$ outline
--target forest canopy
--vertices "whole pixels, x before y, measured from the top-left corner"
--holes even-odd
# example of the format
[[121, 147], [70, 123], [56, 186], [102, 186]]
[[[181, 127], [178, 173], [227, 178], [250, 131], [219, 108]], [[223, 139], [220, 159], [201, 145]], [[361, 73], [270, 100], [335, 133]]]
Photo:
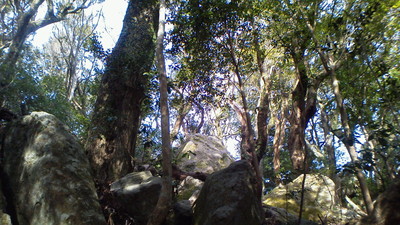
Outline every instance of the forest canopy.
[[[367, 213], [372, 212], [372, 200], [399, 176], [400, 162], [400, 73], [399, 64], [400, 40], [399, 1], [395, 0], [212, 0], [166, 1], [167, 29], [163, 42], [166, 47], [162, 52], [167, 62], [167, 86], [172, 154], [188, 135], [198, 133], [219, 137], [237, 158], [248, 159], [256, 169], [259, 163], [262, 182], [287, 183], [303, 173], [319, 173], [327, 175], [336, 182], [341, 178], [344, 187], [352, 181], [345, 181], [349, 174], [360, 182], [353, 201], [365, 206]], [[100, 38], [101, 33], [97, 29], [99, 21], [103, 20], [101, 13], [88, 10], [93, 5], [102, 1], [46, 1], [34, 0], [16, 1], [0, 0], [0, 107], [21, 116], [34, 111], [45, 111], [53, 114], [66, 124], [84, 145], [95, 148], [91, 137], [105, 135], [105, 141], [128, 146], [124, 157], [129, 165], [118, 172], [103, 171], [116, 174], [131, 170], [136, 165], [148, 163], [160, 168], [162, 155], [160, 97], [155, 43], [158, 26], [158, 1], [131, 4], [132, 21], [126, 20], [120, 38], [112, 52], [104, 50]], [[31, 39], [40, 28], [54, 24], [51, 36], [43, 46], [35, 46]], [[126, 131], [127, 137], [118, 137], [118, 129]], [[133, 101], [121, 101], [129, 95]], [[43, 17], [39, 9], [47, 11]]]

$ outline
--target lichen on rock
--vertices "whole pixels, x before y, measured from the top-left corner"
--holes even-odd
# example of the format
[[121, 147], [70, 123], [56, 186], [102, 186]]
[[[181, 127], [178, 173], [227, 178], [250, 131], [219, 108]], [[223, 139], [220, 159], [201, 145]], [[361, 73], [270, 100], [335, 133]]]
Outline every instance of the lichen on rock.
[[219, 139], [215, 137], [198, 134], [194, 134], [189, 136], [186, 141], [182, 146], [180, 150], [176, 155], [177, 161], [178, 166], [184, 171], [189, 172], [195, 172], [212, 173], [227, 167], [234, 161], [227, 150]]
[[69, 224], [105, 224], [105, 220], [100, 208], [93, 179], [91, 175], [89, 163], [82, 147], [77, 140], [69, 131], [67, 127], [52, 115], [44, 112], [34, 112], [17, 120], [13, 121], [6, 127], [2, 151], [4, 157], [2, 163], [4, 174], [5, 184], [11, 187], [10, 199], [15, 207], [18, 223], [22, 225], [35, 224], [58, 225]]
[[[333, 181], [326, 176], [319, 174], [307, 174], [304, 187], [304, 198], [302, 218], [316, 222], [325, 221], [329, 221], [333, 223], [345, 224], [347, 222], [356, 220], [361, 216], [356, 213], [342, 207], [335, 202], [335, 185]], [[284, 209], [294, 215], [298, 215], [300, 210], [302, 187], [302, 182], [305, 175], [301, 175], [287, 185], [280, 185], [263, 197], [263, 204]]]

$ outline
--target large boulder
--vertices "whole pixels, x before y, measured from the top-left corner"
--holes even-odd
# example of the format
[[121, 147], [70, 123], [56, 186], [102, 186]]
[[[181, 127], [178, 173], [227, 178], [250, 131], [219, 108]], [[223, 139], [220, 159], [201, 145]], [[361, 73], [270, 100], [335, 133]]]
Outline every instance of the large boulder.
[[246, 161], [242, 160], [237, 162], [232, 163], [229, 167], [214, 173], [208, 177], [203, 187], [195, 204], [194, 213], [194, 225], [245, 225], [258, 225], [262, 224], [264, 215], [262, 207], [255, 194], [254, 186], [255, 182], [255, 176], [250, 164]]
[[194, 202], [197, 198], [200, 191], [202, 187], [204, 182], [189, 176], [182, 181], [180, 183], [177, 187], [177, 194], [178, 192], [177, 199], [180, 200], [191, 200], [189, 201], [193, 204]]
[[85, 224], [95, 224], [100, 225], [106, 223], [99, 204], [93, 179], [91, 175], [89, 163], [83, 149], [74, 136], [69, 132], [67, 127], [52, 115], [42, 112], [35, 112], [10, 123], [5, 130], [2, 149], [3, 157], [2, 165], [3, 169], [3, 185], [7, 186], [9, 203], [13, 205], [19, 225], [31, 225], [44, 224], [48, 225]]
[[372, 215], [363, 218], [358, 224], [361, 225], [389, 225], [400, 224], [400, 180], [395, 181], [386, 191], [379, 195], [374, 205], [374, 210]]
[[193, 222], [193, 218], [192, 203], [188, 200], [181, 200], [183, 201], [179, 201], [173, 205], [174, 219], [173, 225], [191, 225]]
[[[337, 204], [335, 202], [335, 184], [331, 179], [323, 175], [317, 174], [307, 174], [304, 186], [304, 198], [302, 218], [317, 222], [321, 222], [321, 220], [327, 223], [338, 224], [344, 224], [348, 222], [356, 220], [361, 216], [352, 211], [342, 208]], [[267, 205], [287, 210], [289, 214], [297, 215], [299, 214], [301, 201], [302, 183], [305, 175], [301, 175], [292, 182], [286, 185], [281, 185], [275, 188], [265, 196], [263, 203]]]
[[195, 172], [212, 173], [220, 170], [227, 167], [234, 161], [227, 150], [219, 139], [215, 137], [198, 134], [188, 136], [186, 142], [182, 146], [176, 157], [177, 159], [179, 168], [186, 172]]
[[161, 178], [152, 176], [151, 171], [143, 171], [141, 172], [134, 172], [129, 174], [125, 176], [119, 180], [111, 184], [110, 190], [113, 195], [118, 203], [118, 208], [126, 213], [130, 216], [134, 218], [136, 224], [146, 224], [150, 215], [153, 211], [156, 205], [161, 190], [162, 182]]
[[6, 213], [7, 209], [7, 203], [4, 195], [3, 194], [3, 188], [0, 179], [0, 225], [12, 225], [11, 220], [11, 219], [10, 215]]
[[[299, 221], [298, 222], [299, 219], [297, 215], [294, 215], [286, 211], [285, 209], [264, 205], [263, 207], [265, 212], [265, 217], [266, 217], [265, 221], [265, 225], [297, 225]], [[317, 225], [320, 224], [312, 221], [311, 221], [302, 219], [301, 221], [301, 225]]]
[[[179, 152], [175, 157], [177, 160], [177, 166], [183, 171], [191, 173], [200, 172], [206, 174], [210, 174], [225, 168], [229, 166], [234, 161], [230, 154], [219, 139], [215, 137], [198, 134], [188, 136], [185, 142], [181, 147]], [[177, 186], [178, 193], [177, 200], [189, 200], [193, 203], [196, 199], [204, 182], [189, 176], [188, 176]]]

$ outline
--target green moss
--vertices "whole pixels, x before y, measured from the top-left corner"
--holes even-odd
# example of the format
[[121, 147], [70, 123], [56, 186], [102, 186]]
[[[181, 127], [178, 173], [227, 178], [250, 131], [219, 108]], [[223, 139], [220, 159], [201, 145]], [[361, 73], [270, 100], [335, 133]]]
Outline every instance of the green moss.
[[[286, 210], [290, 213], [294, 215], [298, 215], [300, 210], [300, 206], [299, 203], [292, 199], [285, 199], [281, 197], [277, 196], [269, 198], [263, 201], [264, 204], [276, 207], [285, 209]], [[303, 212], [302, 216], [304, 219], [311, 220], [317, 222], [321, 221], [319, 217], [323, 218], [327, 213], [322, 208], [318, 206], [313, 202], [306, 202], [304, 207], [303, 208]]]
[[186, 188], [178, 194], [177, 198], [178, 202], [180, 200], [188, 200], [198, 188], [199, 187], [197, 187], [193, 185], [193, 186], [184, 187]]
[[278, 208], [282, 208], [286, 210], [290, 213], [295, 215], [298, 214], [299, 209], [299, 205], [292, 199], [274, 198], [267, 198], [263, 203], [267, 205], [273, 206]]

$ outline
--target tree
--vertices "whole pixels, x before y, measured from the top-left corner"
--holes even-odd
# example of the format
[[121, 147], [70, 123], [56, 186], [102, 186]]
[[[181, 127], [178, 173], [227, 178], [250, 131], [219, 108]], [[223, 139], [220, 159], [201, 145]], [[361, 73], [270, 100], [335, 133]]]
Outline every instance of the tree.
[[[68, 19], [63, 21], [53, 28], [53, 36], [49, 43], [48, 50], [51, 55], [51, 59], [60, 61], [55, 65], [59, 68], [64, 68], [63, 75], [65, 80], [66, 98], [78, 108], [84, 109], [84, 105], [80, 105], [77, 101], [73, 101], [79, 93], [79, 85], [83, 79], [90, 79], [94, 72], [93, 69], [97, 60], [93, 55], [95, 54], [89, 51], [92, 44], [92, 38], [96, 35], [94, 34], [100, 15], [92, 14], [87, 15], [85, 11], [72, 15]], [[85, 93], [80, 93], [81, 95], [85, 95]]]
[[295, 1], [291, 2], [287, 1], [273, 1], [264, 6], [268, 8], [266, 17], [268, 22], [267, 26], [271, 29], [272, 33], [271, 37], [277, 46], [282, 47], [286, 50], [286, 54], [290, 56], [294, 67], [297, 80], [292, 93], [292, 106], [290, 110], [289, 122], [291, 123], [288, 143], [288, 147], [290, 152], [292, 164], [295, 170], [306, 170], [307, 167], [305, 159], [306, 155], [305, 130], [309, 121], [314, 115], [316, 111], [316, 97], [317, 91], [321, 83], [326, 76], [325, 74], [312, 74], [308, 66], [311, 36], [304, 22], [304, 16], [299, 13], [300, 9], [306, 8], [308, 14], [314, 14], [315, 7], [318, 3], [311, 1], [303, 2]]
[[[95, 2], [95, 0], [86, 0], [75, 2], [68, 1], [66, 2], [58, 2], [50, 0], [47, 1], [43, 0], [10, 1], [2, 0], [1, 14], [2, 20], [1, 26], [4, 31], [0, 45], [2, 52], [0, 64], [0, 72], [2, 75], [0, 78], [0, 86], [1, 90], [8, 86], [14, 78], [15, 66], [28, 36], [32, 34], [39, 29], [46, 26], [60, 21], [65, 19], [67, 15], [76, 13], [87, 7], [91, 4]], [[41, 18], [37, 18], [39, 8], [46, 2], [47, 9], [45, 15]]]
[[[252, 26], [250, 16], [246, 15], [246, 9], [252, 4], [242, 1], [235, 1], [229, 2], [216, 0], [212, 1], [200, 2], [196, 1], [182, 2], [175, 16], [176, 26], [173, 36], [177, 51], [183, 55], [182, 60], [192, 73], [188, 76], [195, 76], [206, 88], [193, 85], [198, 90], [206, 89], [211, 94], [216, 88], [209, 85], [216, 82], [223, 91], [221, 98], [228, 103], [232, 110], [236, 113], [240, 126], [241, 145], [240, 149], [241, 157], [251, 163], [256, 175], [257, 196], [261, 198], [262, 183], [259, 168], [259, 159], [256, 152], [258, 146], [262, 153], [265, 149], [266, 136], [264, 131], [268, 113], [268, 92], [265, 88], [261, 91], [263, 98], [259, 103], [260, 140], [257, 146], [256, 135], [252, 120], [251, 112], [256, 109], [257, 99], [250, 103], [248, 91], [253, 92], [252, 87], [246, 86], [245, 82], [257, 69], [262, 74], [264, 69], [262, 63], [264, 59], [263, 54], [264, 48], [260, 47], [257, 37], [251, 33]], [[251, 58], [256, 55], [257, 51], [259, 64], [255, 63]], [[195, 55], [196, 60], [192, 60]]]
[[121, 34], [112, 52], [107, 61], [106, 68], [101, 81], [100, 87], [91, 122], [91, 130], [86, 145], [92, 167], [94, 169], [95, 177], [100, 185], [108, 183], [125, 175], [132, 170], [132, 161], [134, 157], [136, 141], [142, 108], [142, 104], [146, 96], [146, 88], [148, 84], [148, 74], [151, 70], [153, 64], [155, 44], [154, 39], [155, 35], [156, 7], [155, 1], [146, 1], [130, 0], [128, 6], [127, 11], [124, 19]]
[[162, 167], [163, 171], [162, 182], [162, 187], [158, 202], [147, 224], [150, 225], [162, 225], [168, 214], [172, 201], [172, 169], [171, 159], [172, 161], [171, 153], [170, 130], [169, 118], [168, 95], [168, 83], [164, 55], [164, 41], [166, 17], [166, 5], [165, 0], [160, 0], [159, 21], [157, 36], [156, 54], [157, 62], [157, 68], [159, 76], [160, 88], [160, 99], [161, 119], [162, 141]]
[[[49, 88], [53, 88], [53, 91], [67, 102], [69, 106], [68, 115], [71, 121], [67, 123], [75, 132], [80, 134], [82, 139], [85, 139], [87, 135], [87, 126], [89, 122], [89, 116], [92, 111], [95, 98], [94, 94], [100, 76], [98, 76], [103, 68], [103, 53], [102, 47], [98, 45], [95, 32], [100, 15], [99, 13], [87, 13], [85, 9], [80, 12], [69, 16], [68, 18], [53, 26], [52, 35], [47, 43], [45, 43], [40, 51], [39, 63], [43, 64], [43, 69], [40, 74], [36, 75], [41, 77], [40, 84]], [[50, 80], [57, 80], [63, 84], [56, 83], [54, 88]], [[25, 102], [27, 108], [31, 107]]]
[[[337, 109], [339, 112], [342, 129], [342, 141], [348, 151], [351, 159], [354, 164], [358, 164], [359, 160], [356, 148], [355, 149], [354, 126], [351, 126], [347, 109], [344, 103], [344, 98], [339, 86], [339, 82], [337, 75], [345, 63], [354, 59], [360, 58], [363, 62], [365, 55], [370, 55], [374, 52], [364, 46], [375, 46], [379, 39], [380, 29], [384, 28], [381, 21], [385, 16], [392, 3], [383, 4], [373, 1], [369, 2], [365, 5], [353, 4], [347, 5], [346, 2], [336, 1], [331, 4], [317, 4], [314, 16], [300, 9], [301, 14], [306, 20], [306, 24], [311, 35], [314, 46], [325, 73], [331, 78], [331, 85], [335, 99]], [[373, 212], [373, 205], [370, 193], [365, 177], [361, 168], [356, 167], [355, 172], [361, 188], [368, 215]], [[332, 32], [330, 27], [325, 27], [319, 24], [319, 20], [336, 27], [336, 31]], [[350, 11], [351, 7], [355, 14], [346, 15], [344, 12]], [[340, 5], [343, 4], [341, 8], [335, 8], [336, 4]], [[354, 43], [353, 48], [349, 47], [349, 43]], [[331, 12], [323, 14], [322, 11]], [[346, 74], [349, 70], [341, 72]], [[327, 38], [322, 39], [323, 35]]]

